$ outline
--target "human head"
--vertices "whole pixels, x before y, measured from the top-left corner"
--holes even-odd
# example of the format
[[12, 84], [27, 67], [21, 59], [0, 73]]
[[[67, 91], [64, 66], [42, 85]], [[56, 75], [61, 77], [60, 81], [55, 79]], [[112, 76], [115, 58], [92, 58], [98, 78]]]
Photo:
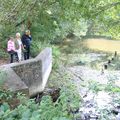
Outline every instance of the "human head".
[[16, 38], [20, 38], [20, 33], [16, 33]]
[[26, 35], [30, 35], [30, 30], [26, 30], [25, 33]]
[[15, 39], [12, 37], [8, 37], [8, 42], [9, 40], [13, 41]]

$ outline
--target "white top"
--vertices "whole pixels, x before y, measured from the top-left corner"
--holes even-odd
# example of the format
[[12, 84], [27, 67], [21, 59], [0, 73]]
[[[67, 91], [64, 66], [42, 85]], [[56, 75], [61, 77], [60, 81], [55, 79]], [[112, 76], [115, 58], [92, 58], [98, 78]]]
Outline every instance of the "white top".
[[18, 45], [19, 45], [19, 49], [16, 50], [18, 55], [19, 61], [21, 61], [22, 57], [22, 44], [21, 39], [17, 39]]
[[21, 39], [17, 39], [19, 47], [19, 50], [18, 48], [17, 52], [21, 52], [22, 50], [22, 44]]

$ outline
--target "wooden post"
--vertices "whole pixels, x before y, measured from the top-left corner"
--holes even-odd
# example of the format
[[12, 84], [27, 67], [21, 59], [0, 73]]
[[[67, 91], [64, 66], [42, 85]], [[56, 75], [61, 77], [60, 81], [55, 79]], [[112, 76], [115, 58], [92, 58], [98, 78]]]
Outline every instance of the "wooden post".
[[118, 56], [117, 55], [117, 51], [115, 51], [114, 57]]

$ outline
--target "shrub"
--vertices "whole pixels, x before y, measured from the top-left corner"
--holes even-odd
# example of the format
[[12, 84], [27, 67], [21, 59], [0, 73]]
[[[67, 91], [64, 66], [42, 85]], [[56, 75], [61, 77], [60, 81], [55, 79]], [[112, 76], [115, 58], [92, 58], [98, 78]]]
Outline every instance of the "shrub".
[[61, 53], [59, 47], [55, 46], [52, 46], [52, 50], [53, 62], [53, 69], [57, 69], [60, 65], [60, 61]]
[[[43, 96], [41, 100], [40, 104], [36, 104], [33, 99], [28, 100], [26, 99], [25, 101], [25, 97], [20, 94], [19, 95], [20, 99], [22, 100], [20, 105], [16, 108], [14, 110], [10, 110], [9, 104], [5, 103], [0, 106], [0, 119], [3, 120], [71, 120], [73, 119], [73, 115], [72, 114], [75, 110], [79, 108], [80, 104], [79, 105], [80, 101], [79, 95], [74, 92], [75, 87], [70, 85], [66, 88], [67, 87], [64, 87], [61, 89], [60, 96], [56, 102], [54, 103], [51, 98], [51, 97], [47, 95], [48, 96]], [[23, 101], [25, 102], [22, 102]]]

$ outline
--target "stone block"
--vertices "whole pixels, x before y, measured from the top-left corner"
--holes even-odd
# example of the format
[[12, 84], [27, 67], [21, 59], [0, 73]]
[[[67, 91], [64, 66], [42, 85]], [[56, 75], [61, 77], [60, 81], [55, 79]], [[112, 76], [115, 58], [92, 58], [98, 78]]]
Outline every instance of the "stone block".
[[29, 95], [29, 89], [23, 81], [21, 81], [20, 77], [10, 68], [8, 67], [4, 67], [6, 68], [0, 69], [0, 71], [2, 71], [5, 75], [3, 79], [5, 80], [3, 80], [3, 84], [2, 85], [4, 89], [8, 89], [14, 92], [18, 92], [18, 91], [23, 93], [24, 94]]
[[41, 61], [42, 63], [42, 89], [44, 89], [48, 79], [50, 73], [52, 69], [52, 49], [51, 48], [47, 48], [45, 49], [35, 58]]
[[[36, 58], [23, 61], [22, 61], [19, 63], [14, 63], [2, 66], [1, 68], [4, 68], [8, 75], [6, 79], [9, 83], [8, 85], [9, 89], [11, 88], [15, 90], [16, 91], [21, 91], [23, 90], [22, 86], [20, 88], [19, 84], [17, 87], [16, 84], [18, 84], [18, 80], [21, 84], [24, 84], [23, 87], [27, 87], [25, 88], [29, 89], [29, 96], [32, 96], [43, 91], [47, 82], [49, 76], [52, 69], [52, 50], [51, 48], [47, 48], [43, 50]], [[10, 81], [9, 79], [10, 77]]]

